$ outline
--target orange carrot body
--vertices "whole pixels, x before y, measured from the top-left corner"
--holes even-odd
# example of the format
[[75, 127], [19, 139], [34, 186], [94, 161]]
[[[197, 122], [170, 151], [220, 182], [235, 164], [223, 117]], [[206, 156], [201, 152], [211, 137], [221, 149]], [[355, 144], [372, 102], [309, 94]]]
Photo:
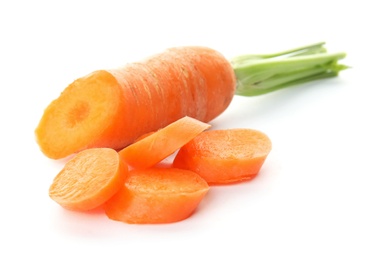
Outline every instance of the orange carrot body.
[[51, 198], [63, 207], [72, 210], [79, 210], [83, 211], [95, 209], [100, 206], [118, 191], [123, 184], [127, 175], [128, 169], [115, 150], [107, 148], [94, 148], [80, 152], [71, 159], [58, 174], [54, 179], [49, 190], [49, 194]]
[[136, 138], [146, 133], [157, 130], [184, 116], [189, 116], [204, 122], [208, 122], [222, 113], [229, 105], [235, 92], [236, 81], [233, 69], [228, 60], [217, 51], [204, 47], [180, 47], [171, 49], [138, 63], [133, 63], [119, 69], [96, 71], [75, 81], [64, 90], [60, 97], [53, 101], [46, 109], [35, 131], [37, 142], [45, 155], [55, 159], [62, 158], [87, 148], [98, 147], [108, 147], [116, 149], [121, 149], [134, 142]]
[[262, 132], [250, 129], [226, 129], [224, 130], [213, 130], [204, 132], [200, 134], [180, 149], [173, 162], [174, 167], [191, 170], [197, 173], [210, 184], [221, 184], [237, 182], [250, 179], [257, 175], [261, 168], [266, 158], [271, 150], [271, 140]]
[[190, 117], [186, 116], [149, 135], [146, 137], [128, 146], [119, 152], [121, 158], [125, 160], [129, 166], [138, 169], [142, 169], [154, 166], [156, 164], [170, 155], [187, 143], [199, 134], [210, 127], [210, 125]]
[[109, 200], [104, 205], [104, 209], [107, 216], [113, 220], [137, 224], [171, 223], [183, 220], [187, 218], [193, 213], [208, 191], [210, 186], [197, 174], [190, 171], [172, 168], [150, 168], [143, 170], [134, 170], [130, 171], [124, 186]]

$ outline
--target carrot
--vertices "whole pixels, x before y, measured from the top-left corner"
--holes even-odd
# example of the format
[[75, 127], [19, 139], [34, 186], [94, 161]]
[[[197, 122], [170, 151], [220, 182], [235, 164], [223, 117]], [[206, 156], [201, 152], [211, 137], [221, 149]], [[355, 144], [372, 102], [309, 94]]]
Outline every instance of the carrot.
[[131, 170], [123, 187], [109, 200], [104, 205], [104, 210], [109, 219], [134, 224], [149, 224], [178, 222], [187, 218], [194, 212], [203, 198], [209, 190], [209, 186], [200, 176], [195, 173], [190, 171], [172, 168], [151, 168], [142, 170]]
[[136, 138], [134, 142], [137, 142], [155, 133], [157, 131], [153, 131], [143, 134], [137, 138]]
[[94, 209], [100, 206], [118, 191], [123, 184], [127, 175], [128, 169], [125, 163], [120, 159], [118, 154], [115, 150], [108, 148], [93, 148], [78, 153], [70, 160], [66, 164], [62, 170], [58, 173], [50, 187], [49, 191], [49, 195], [52, 199], [63, 207], [72, 210], [76, 210], [85, 211]]
[[46, 109], [36, 129], [36, 139], [43, 153], [50, 158], [58, 159], [87, 148], [96, 147], [108, 147], [116, 149], [121, 149], [132, 143], [137, 138], [146, 133], [157, 130], [185, 116], [189, 116], [205, 122], [209, 121], [224, 111], [231, 101], [235, 90], [236, 82], [231, 64], [220, 54], [212, 49], [200, 47], [173, 48], [140, 63], [133, 63], [119, 69], [97, 71], [75, 81], [64, 90], [60, 97], [52, 102]]
[[181, 147], [187, 143], [200, 133], [209, 128], [210, 125], [190, 117], [186, 116], [153, 133], [142, 139], [128, 146], [119, 152], [121, 158], [125, 160], [129, 166], [138, 169], [148, 168], [153, 166], [167, 157], [172, 154]]
[[200, 134], [180, 149], [175, 158], [173, 164], [174, 167], [191, 170], [197, 173], [210, 184], [221, 184], [237, 182], [250, 179], [257, 175], [261, 168], [266, 158], [271, 150], [271, 142], [267, 135], [262, 132], [256, 130], [239, 128], [237, 129], [211, 130]]
[[207, 123], [221, 114], [230, 104], [234, 94], [250, 96], [264, 94], [282, 88], [317, 79], [337, 76], [339, 71], [347, 67], [336, 62], [346, 55], [343, 53], [328, 54], [323, 47], [323, 42], [286, 51], [272, 54], [239, 56], [229, 61], [220, 53], [210, 48], [194, 46], [172, 48], [138, 63], [132, 63], [118, 69], [97, 71], [76, 80], [67, 87], [58, 98], [52, 101], [45, 110], [35, 131], [36, 140], [42, 152], [49, 158], [59, 159], [88, 148], [99, 147], [108, 147], [119, 150], [134, 142], [141, 135], [161, 128], [184, 116], [189, 116]]

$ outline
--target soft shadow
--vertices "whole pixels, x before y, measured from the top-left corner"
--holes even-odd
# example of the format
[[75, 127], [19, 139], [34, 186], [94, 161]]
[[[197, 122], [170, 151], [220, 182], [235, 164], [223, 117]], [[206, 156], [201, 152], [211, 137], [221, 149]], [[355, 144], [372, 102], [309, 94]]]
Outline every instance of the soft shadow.
[[[241, 96], [235, 96], [229, 107], [217, 118], [210, 122], [213, 128], [220, 128], [226, 125], [235, 125], [237, 126], [244, 123], [248, 119], [253, 119], [258, 120], [273, 117], [287, 108], [291, 107], [295, 103], [309, 98], [315, 90], [319, 94], [331, 88], [340, 87], [339, 78], [334, 79], [329, 79], [316, 81], [290, 87], [260, 96], [247, 97]], [[324, 83], [328, 80], [328, 84]]]

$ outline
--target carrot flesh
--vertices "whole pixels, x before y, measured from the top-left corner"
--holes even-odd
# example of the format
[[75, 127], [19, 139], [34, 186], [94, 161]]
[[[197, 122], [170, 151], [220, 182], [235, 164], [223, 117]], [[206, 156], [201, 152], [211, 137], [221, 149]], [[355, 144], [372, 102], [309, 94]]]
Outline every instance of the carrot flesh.
[[196, 136], [210, 127], [210, 125], [193, 118], [186, 116], [155, 132], [128, 146], [120, 151], [119, 153], [122, 159], [126, 161], [128, 165], [136, 169], [143, 169], [151, 167], [155, 165], [173, 153], [191, 140]]
[[136, 139], [135, 142], [137, 142], [151, 135], [157, 131], [153, 131], [151, 132], [150, 132], [143, 134]]
[[173, 167], [185, 169], [193, 171], [197, 173], [211, 185], [224, 184], [238, 182], [250, 179], [257, 175], [271, 150], [272, 146], [271, 141], [265, 133], [256, 130], [239, 128], [235, 129], [212, 130], [204, 132], [200, 134], [180, 149], [173, 162]]
[[[98, 139], [97, 145], [103, 145], [112, 146], [111, 143], [102, 143], [98, 141], [101, 139], [111, 139], [113, 135], [119, 135], [121, 131], [113, 126], [120, 120], [122, 120], [120, 107], [121, 103], [121, 92], [115, 79], [107, 71], [97, 71], [83, 78], [78, 79], [68, 86], [62, 93], [59, 98], [55, 100], [46, 108], [42, 117], [35, 131], [36, 135], [36, 139], [42, 152], [49, 157], [56, 159], [62, 158], [89, 147]], [[106, 84], [101, 84], [101, 82], [106, 82]]]
[[125, 184], [115, 195], [104, 204], [104, 209], [106, 214], [110, 219], [131, 224], [152, 224], [177, 222], [185, 219], [192, 215], [208, 191], [209, 187], [206, 181], [202, 179], [199, 175], [191, 171], [172, 168], [150, 168], [141, 170], [131, 170], [125, 182]]
[[107, 147], [119, 150], [134, 142], [140, 136], [149, 132], [155, 131], [185, 116], [189, 116], [204, 122], [208, 122], [222, 113], [228, 106], [233, 98], [236, 87], [236, 81], [233, 69], [229, 61], [217, 51], [204, 47], [191, 46], [172, 48], [137, 63], [132, 63], [117, 69], [96, 71], [84, 77], [77, 79], [64, 90], [58, 98], [51, 102], [45, 110], [35, 131], [36, 140], [42, 152], [48, 157], [54, 159], [60, 159], [88, 148], [101, 147]]
[[92, 148], [78, 153], [70, 160], [66, 164], [62, 170], [58, 173], [50, 187], [49, 192], [49, 196], [56, 202], [66, 209], [82, 211], [88, 211], [99, 207], [118, 191], [123, 184], [126, 178], [128, 170], [126, 165], [120, 158], [116, 150], [108, 148]]

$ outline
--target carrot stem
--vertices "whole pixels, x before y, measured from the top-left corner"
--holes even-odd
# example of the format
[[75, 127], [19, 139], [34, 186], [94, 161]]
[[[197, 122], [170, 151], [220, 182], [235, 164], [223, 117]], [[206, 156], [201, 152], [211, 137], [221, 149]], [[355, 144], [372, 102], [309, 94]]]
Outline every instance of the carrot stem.
[[323, 47], [324, 43], [321, 42], [285, 51], [269, 54], [256, 54], [244, 55], [233, 58], [231, 61], [237, 80], [236, 94], [244, 96], [253, 96], [265, 94], [273, 91], [287, 87], [320, 79], [338, 76], [340, 71], [348, 68], [348, 66], [338, 63], [339, 60], [344, 58], [346, 54], [342, 52], [336, 53], [327, 53], [327, 50]]

